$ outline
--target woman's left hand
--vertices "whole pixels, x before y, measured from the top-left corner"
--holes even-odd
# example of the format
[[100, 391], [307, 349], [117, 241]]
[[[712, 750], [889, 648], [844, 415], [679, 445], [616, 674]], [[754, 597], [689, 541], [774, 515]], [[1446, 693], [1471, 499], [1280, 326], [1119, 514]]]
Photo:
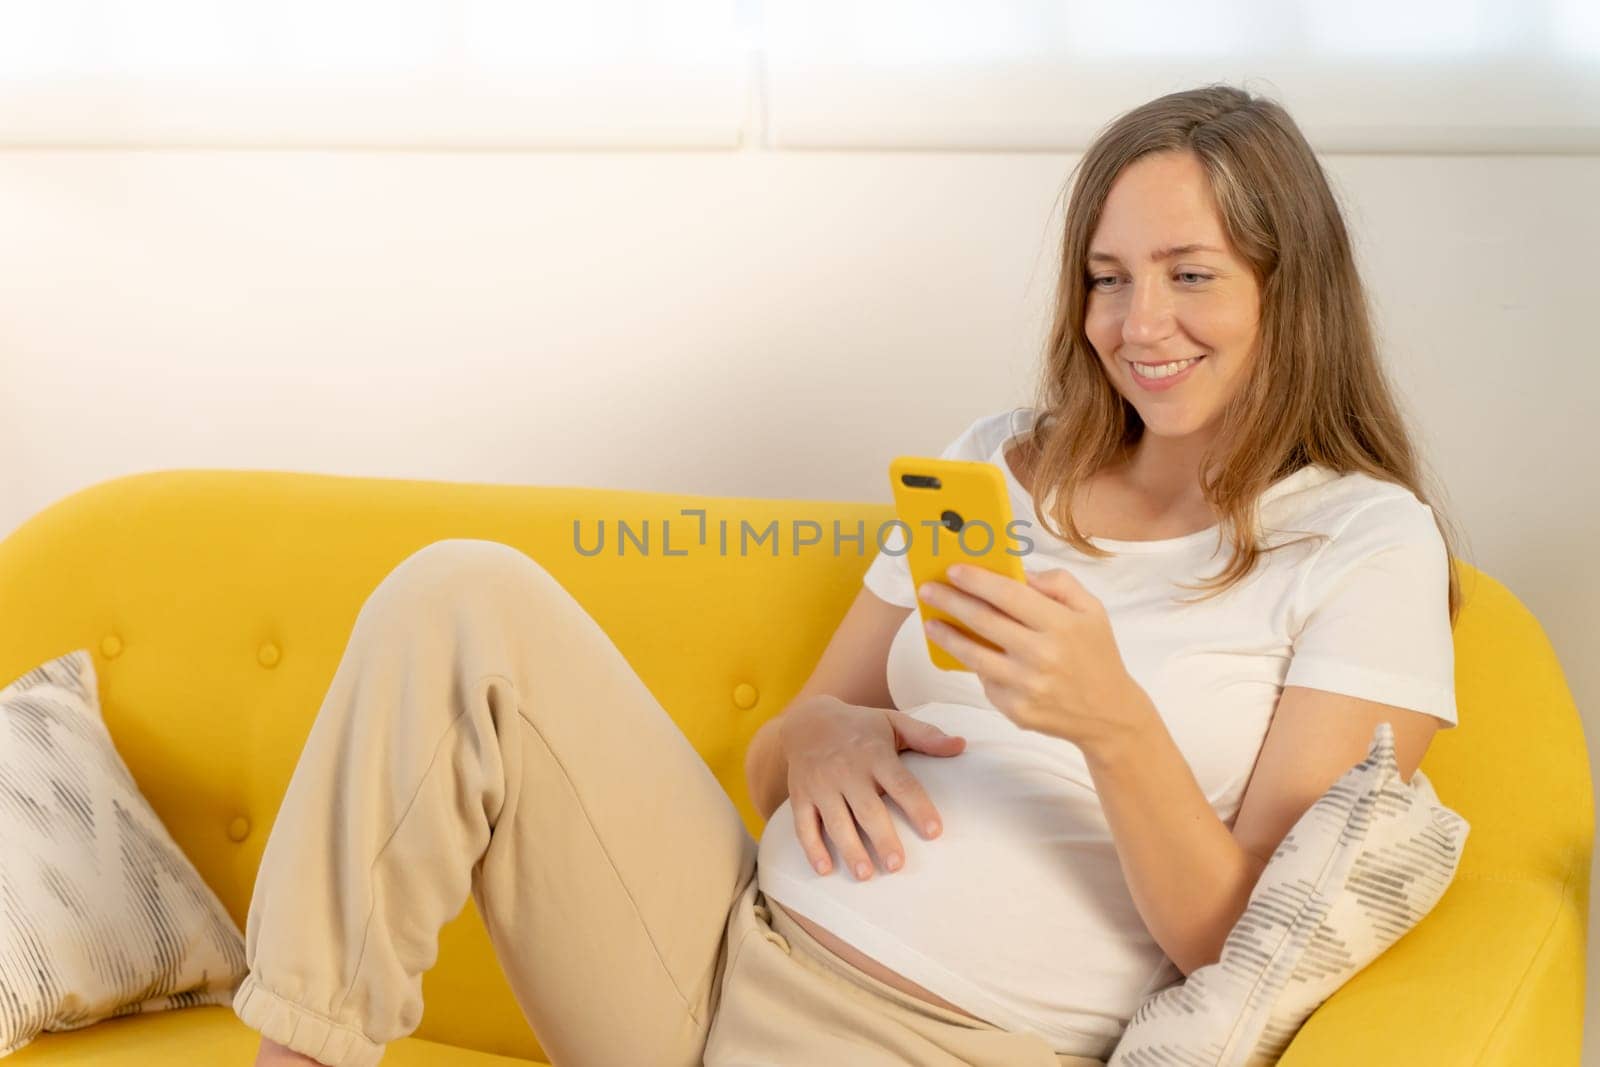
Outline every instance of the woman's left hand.
[[990, 702], [1019, 726], [1073, 742], [1083, 748], [1122, 740], [1136, 725], [1134, 718], [1145, 694], [1124, 666], [1104, 605], [1064, 568], [1055, 568], [1020, 582], [976, 566], [955, 564], [947, 570], [948, 582], [926, 582], [918, 590], [919, 596], [995, 646], [992, 650], [937, 619], [924, 624], [929, 637], [977, 675]]

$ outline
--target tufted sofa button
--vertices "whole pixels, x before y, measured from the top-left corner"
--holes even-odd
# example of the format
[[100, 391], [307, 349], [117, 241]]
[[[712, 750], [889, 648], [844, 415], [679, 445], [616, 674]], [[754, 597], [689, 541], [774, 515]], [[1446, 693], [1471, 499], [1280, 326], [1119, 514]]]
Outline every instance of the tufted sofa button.
[[751, 709], [756, 703], [759, 695], [756, 687], [748, 683], [739, 683], [733, 691], [733, 699], [736, 705], [742, 709]]
[[242, 816], [234, 818], [230, 823], [227, 830], [229, 838], [235, 842], [242, 842], [249, 834], [251, 827], [250, 821]]
[[275, 666], [280, 661], [280, 651], [274, 643], [269, 642], [262, 645], [258, 651], [258, 661], [262, 666], [270, 668]]
[[122, 649], [122, 643], [117, 635], [113, 634], [104, 637], [101, 642], [101, 649], [103, 654], [108, 658], [114, 658], [119, 654]]

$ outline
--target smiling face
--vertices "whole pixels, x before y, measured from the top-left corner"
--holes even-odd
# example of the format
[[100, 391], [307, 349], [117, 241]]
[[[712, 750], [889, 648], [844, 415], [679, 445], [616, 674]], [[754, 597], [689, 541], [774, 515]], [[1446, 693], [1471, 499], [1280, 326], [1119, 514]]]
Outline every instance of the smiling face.
[[[1126, 165], [1111, 186], [1089, 245], [1085, 333], [1113, 384], [1141, 415], [1148, 433], [1175, 439], [1208, 435], [1227, 400], [1244, 379], [1255, 356], [1260, 310], [1260, 288], [1249, 265], [1231, 249], [1205, 170], [1196, 155], [1186, 152], [1155, 152]], [[1179, 374], [1163, 381], [1138, 378], [1133, 363], [1159, 364], [1204, 356]]]

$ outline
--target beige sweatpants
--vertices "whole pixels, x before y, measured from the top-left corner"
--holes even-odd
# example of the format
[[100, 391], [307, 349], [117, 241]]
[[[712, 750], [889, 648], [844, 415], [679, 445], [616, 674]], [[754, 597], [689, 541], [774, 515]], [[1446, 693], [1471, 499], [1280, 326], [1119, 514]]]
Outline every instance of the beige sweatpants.
[[556, 1067], [899, 1065], [1002, 1067], [1099, 1067], [1096, 1059], [1055, 1054], [1039, 1034], [1008, 1032], [910, 997], [842, 961], [779, 913], [778, 929], [755, 883], [756, 844], [714, 775], [596, 622], [539, 563], [507, 544], [455, 538], [427, 545], [390, 571], [365, 603], [289, 783], [258, 873], [245, 931], [248, 975], [232, 1004], [242, 1021], [267, 1037], [334, 1067], [377, 1064], [387, 1043], [414, 1032], [422, 1016], [421, 977], [437, 959], [437, 935], [472, 895], [521, 1009]]

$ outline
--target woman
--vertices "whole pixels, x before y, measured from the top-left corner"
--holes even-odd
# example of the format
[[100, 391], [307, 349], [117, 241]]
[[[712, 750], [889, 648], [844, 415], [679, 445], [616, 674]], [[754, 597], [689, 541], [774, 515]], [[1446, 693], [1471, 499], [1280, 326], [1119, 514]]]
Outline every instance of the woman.
[[[1036, 406], [976, 419], [943, 453], [1002, 465], [1020, 517], [1036, 523], [1026, 585], [984, 575], [914, 591], [901, 555], [881, 552], [803, 690], [753, 737], [746, 759], [751, 795], [769, 822], [758, 846], [704, 763], [593, 620], [535, 560], [494, 541], [437, 541], [397, 566], [364, 605], [269, 838], [247, 924], [248, 976], [233, 1007], [264, 1038], [257, 1063], [370, 1064], [421, 1021], [420, 975], [436, 960], [437, 931], [473, 895], [521, 1006], [555, 1064], [1101, 1064], [1140, 1000], [1215, 957], [1277, 842], [1309, 804], [1365, 753], [1376, 720], [1392, 721], [1402, 773], [1410, 777], [1435, 729], [1455, 725], [1451, 629], [1460, 603], [1447, 540], [1420, 488], [1414, 451], [1381, 372], [1346, 231], [1318, 162], [1282, 108], [1226, 86], [1166, 95], [1117, 119], [1084, 154], [1068, 212], [1055, 320]], [[987, 650], [949, 629], [928, 631], [971, 670], [935, 671], [914, 608], [920, 593], [993, 642]]]

